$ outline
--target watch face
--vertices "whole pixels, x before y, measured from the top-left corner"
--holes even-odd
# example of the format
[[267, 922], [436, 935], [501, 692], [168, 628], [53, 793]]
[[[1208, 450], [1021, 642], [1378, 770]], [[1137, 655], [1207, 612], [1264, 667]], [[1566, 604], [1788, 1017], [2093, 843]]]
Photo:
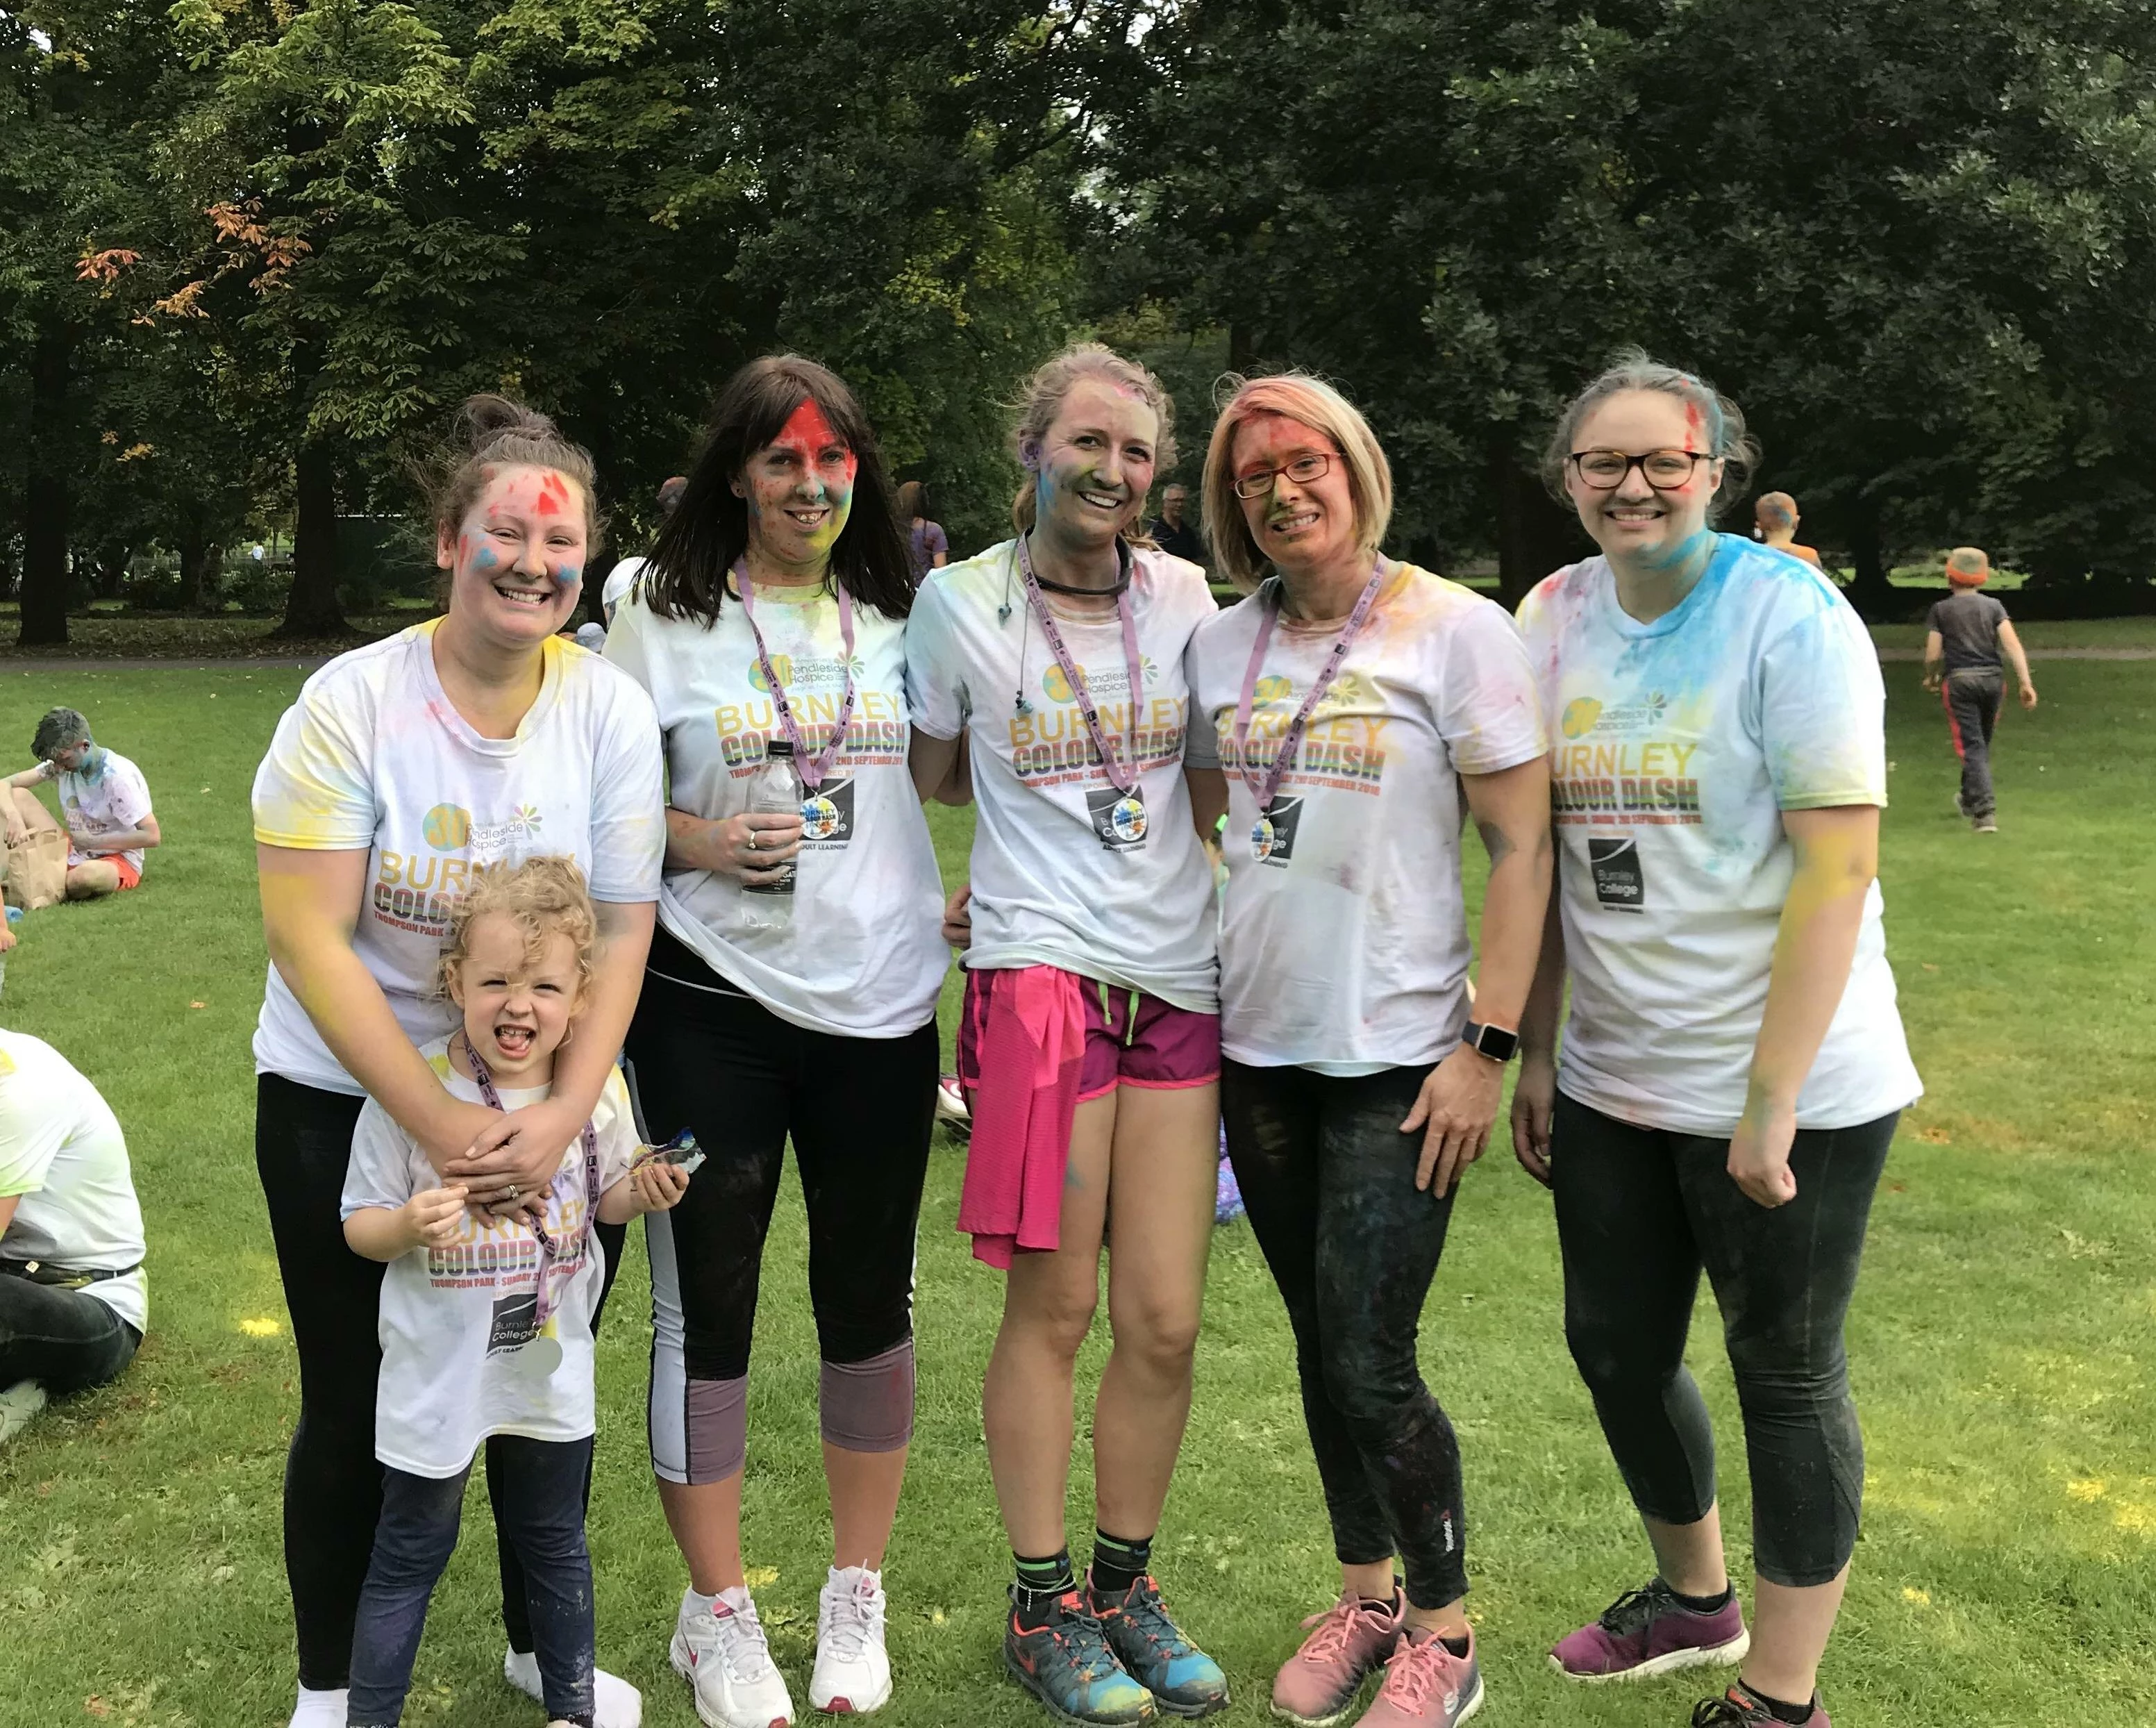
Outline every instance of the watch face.
[[1482, 1055], [1502, 1062], [1509, 1061], [1517, 1051], [1517, 1034], [1495, 1026], [1471, 1023], [1466, 1030], [1467, 1041]]

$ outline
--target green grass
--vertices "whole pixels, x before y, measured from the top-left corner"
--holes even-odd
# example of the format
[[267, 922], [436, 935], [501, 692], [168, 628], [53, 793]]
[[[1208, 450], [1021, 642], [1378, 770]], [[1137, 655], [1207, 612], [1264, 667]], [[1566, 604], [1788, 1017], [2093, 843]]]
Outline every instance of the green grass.
[[[1868, 1521], [1825, 1693], [1841, 1728], [1948, 1728], [2156, 1720], [2156, 1283], [2147, 1057], [2153, 1043], [2149, 733], [2156, 686], [2143, 666], [2068, 662], [2046, 667], [2038, 713], [2008, 712], [1999, 743], [2003, 834], [1979, 840], [1950, 816], [1951, 757], [1931, 698], [1892, 679], [1893, 787], [1884, 855], [1891, 941], [1928, 1097], [1907, 1121], [1881, 1196], [1851, 1334], [1854, 1375], [1871, 1443]], [[281, 1457], [296, 1406], [294, 1362], [252, 1160], [249, 1037], [262, 981], [245, 806], [254, 764], [296, 676], [271, 668], [0, 676], [0, 739], [22, 740], [51, 702], [75, 703], [148, 772], [167, 839], [137, 894], [33, 914], [5, 980], [4, 1023], [52, 1039], [100, 1084], [126, 1125], [151, 1227], [154, 1330], [119, 1385], [51, 1411], [0, 1456], [0, 1724], [268, 1728], [290, 1705], [293, 1658], [279, 1541]], [[1558, 1277], [1547, 1201], [1504, 1157], [1473, 1172], [1426, 1315], [1423, 1359], [1466, 1447], [1473, 1577], [1495, 1724], [1678, 1725], [1702, 1687], [1679, 1680], [1614, 1691], [1570, 1690], [1544, 1667], [1545, 1646], [1647, 1571], [1643, 1550], [1560, 1338]], [[1269, 1674], [1332, 1587], [1330, 1551], [1279, 1304], [1245, 1227], [1216, 1238], [1194, 1417], [1158, 1554], [1170, 1599], [1226, 1665], [1239, 1693], [1229, 1723], [1261, 1723]], [[1005, 1563], [979, 1438], [977, 1397], [1000, 1289], [952, 1230], [961, 1156], [937, 1151], [921, 1237], [919, 1435], [889, 1567], [898, 1728], [1044, 1721], [1001, 1674], [996, 1644]], [[778, 1655], [803, 1699], [825, 1551], [798, 1201], [790, 1186], [768, 1252], [752, 1392], [747, 1544]], [[652, 1728], [694, 1722], [663, 1642], [682, 1579], [643, 1464], [645, 1266], [634, 1247], [600, 1349], [601, 1458], [593, 1520], [603, 1661], [645, 1687]], [[467, 1539], [436, 1602], [408, 1720], [474, 1728], [536, 1722], [536, 1709], [502, 1688], [485, 1495], [471, 1494]], [[1739, 1566], [1748, 1509], [1728, 1375], [1706, 1305], [1693, 1353], [1725, 1441], [1723, 1488]], [[938, 813], [947, 871], [959, 862], [964, 820]], [[1086, 1529], [1089, 1484], [1082, 1458], [1073, 1486], [1073, 1533]]]
[[[2108, 619], [2016, 621], [2015, 629], [2025, 646], [2032, 650], [2128, 650], [2156, 651], [2156, 616]], [[1921, 622], [1907, 624], [1879, 624], [1870, 626], [1874, 642], [1881, 649], [1921, 651], [1927, 635], [1926, 625]]]

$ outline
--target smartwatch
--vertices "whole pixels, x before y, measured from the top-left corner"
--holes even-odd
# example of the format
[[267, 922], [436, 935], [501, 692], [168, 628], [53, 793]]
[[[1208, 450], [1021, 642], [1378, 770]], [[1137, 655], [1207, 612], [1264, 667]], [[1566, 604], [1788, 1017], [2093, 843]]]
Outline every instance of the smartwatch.
[[1517, 1032], [1469, 1020], [1463, 1026], [1460, 1036], [1460, 1043], [1502, 1065], [1509, 1062], [1517, 1052], [1519, 1041]]

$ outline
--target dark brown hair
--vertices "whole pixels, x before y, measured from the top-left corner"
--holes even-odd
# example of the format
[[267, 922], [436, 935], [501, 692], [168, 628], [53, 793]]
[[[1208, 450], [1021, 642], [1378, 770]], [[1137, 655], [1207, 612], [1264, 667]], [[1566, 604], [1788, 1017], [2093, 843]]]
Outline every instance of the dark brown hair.
[[790, 354], [761, 357], [739, 369], [721, 388], [712, 409], [706, 440], [689, 474], [682, 498], [662, 526], [641, 586], [646, 604], [658, 615], [715, 623], [725, 594], [727, 573], [747, 549], [748, 503], [732, 491], [752, 455], [774, 441], [803, 400], [812, 400], [857, 461], [849, 516], [831, 550], [830, 574], [855, 599], [896, 620], [908, 615], [915, 589], [906, 541], [896, 518], [891, 489], [872, 429], [852, 392], [834, 373], [811, 359]]

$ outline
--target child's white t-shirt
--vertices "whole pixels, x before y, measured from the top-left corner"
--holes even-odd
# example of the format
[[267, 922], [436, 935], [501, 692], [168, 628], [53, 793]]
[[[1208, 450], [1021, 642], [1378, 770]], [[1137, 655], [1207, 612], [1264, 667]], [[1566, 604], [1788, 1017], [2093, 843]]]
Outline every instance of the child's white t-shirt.
[[[1875, 650], [1856, 613], [1820, 571], [1794, 558], [1722, 534], [1704, 574], [1676, 609], [1644, 625], [1621, 610], [1607, 560], [1598, 556], [1558, 571], [1530, 592], [1518, 614], [1552, 737], [1553, 826], [1571, 998], [1558, 1072], [1566, 1095], [1619, 1120], [1683, 1133], [1727, 1137], [1740, 1119], [1794, 860], [1782, 812], [1887, 802], [1883, 684]], [[1849, 982], [1797, 1103], [1799, 1129], [1853, 1128], [1909, 1105], [1922, 1090], [1908, 1052], [1885, 948], [1881, 890], [1869, 887]]]
[[[96, 836], [136, 829], [153, 810], [146, 781], [137, 764], [117, 753], [99, 747], [103, 753], [94, 775], [70, 770], [50, 771], [47, 777], [54, 780], [69, 826]], [[70, 868], [112, 854], [86, 854], [71, 846], [68, 861]], [[143, 867], [144, 851], [137, 847], [119, 854], [139, 875]]]
[[[593, 899], [625, 903], [657, 900], [665, 841], [663, 773], [659, 733], [649, 698], [633, 680], [579, 646], [553, 635], [544, 645], [542, 690], [511, 738], [484, 738], [461, 717], [442, 689], [433, 659], [434, 620], [335, 659], [312, 676], [281, 720], [254, 783], [254, 821], [259, 844], [299, 850], [367, 851], [365, 890], [352, 945], [414, 1044], [448, 1036], [455, 1011], [431, 993], [449, 919], [472, 875], [542, 855], [571, 856], [586, 873]], [[345, 1072], [273, 964], [253, 1045], [256, 1067], [319, 1088], [357, 1096], [365, 1089]]]
[[[933, 844], [909, 770], [904, 622], [856, 604], [851, 675], [856, 696], [844, 742], [820, 784], [821, 809], [798, 855], [791, 914], [776, 929], [735, 877], [697, 868], [666, 871], [658, 914], [664, 927], [721, 976], [788, 1021], [833, 1036], [889, 1039], [913, 1033], [931, 1020], [950, 958], [939, 931], [943, 897]], [[642, 588], [624, 602], [608, 638], [607, 657], [651, 694], [665, 738], [671, 806], [715, 821], [744, 811], [771, 739], [785, 737], [757, 657], [756, 635], [739, 601], [729, 595], [715, 625], [654, 614]], [[754, 616], [809, 753], [823, 748], [842, 710], [849, 671], [836, 599], [819, 588], [788, 591], [757, 587]]]
[[[927, 574], [908, 621], [906, 686], [914, 726], [937, 739], [968, 734], [978, 825], [971, 860], [973, 939], [964, 964], [984, 970], [1045, 964], [1111, 985], [1145, 992], [1191, 1012], [1218, 1011], [1218, 975], [1213, 877], [1194, 829], [1183, 772], [1188, 707], [1183, 655], [1194, 630], [1216, 609], [1201, 569], [1154, 550], [1135, 549], [1129, 596], [1142, 669], [1135, 750], [1143, 818], [1135, 822], [1096, 754], [1081, 708], [1027, 600], [1013, 541]], [[1126, 646], [1116, 615], [1068, 612], [1050, 595], [1047, 603], [1092, 698], [1100, 724], [1120, 752], [1129, 748], [1133, 717]]]
[[[1466, 984], [1471, 953], [1461, 883], [1462, 774], [1491, 774], [1532, 761], [1547, 748], [1538, 692], [1512, 620], [1489, 599], [1407, 563], [1389, 569], [1371, 612], [1306, 728], [1296, 761], [1278, 782], [1265, 858], [1259, 859], [1251, 840], [1260, 811], [1235, 758], [1235, 723], [1252, 650], [1272, 599], [1255, 595], [1200, 624], [1188, 657], [1195, 713], [1189, 753], [1194, 765], [1224, 765], [1230, 802], [1223, 846], [1229, 878], [1221, 924], [1222, 1049], [1233, 1060], [1255, 1066], [1298, 1065], [1339, 1076], [1437, 1061], [1452, 1048], [1468, 1016]], [[1278, 617], [1252, 689], [1250, 779], [1261, 780], [1340, 635], [1339, 625], [1313, 625]]]
[[[570, 1146], [549, 1190], [543, 1227], [567, 1252], [552, 1265], [550, 1315], [536, 1340], [531, 1328], [542, 1258], [536, 1234], [525, 1221], [482, 1221], [465, 1211], [454, 1245], [411, 1251], [387, 1266], [379, 1302], [378, 1335], [382, 1351], [376, 1417], [376, 1456], [383, 1463], [420, 1477], [445, 1479], [465, 1468], [489, 1435], [508, 1434], [553, 1442], [589, 1437], [595, 1431], [593, 1318], [603, 1279], [604, 1254], [587, 1216], [587, 1177], [582, 1136]], [[365, 1207], [399, 1208], [416, 1193], [444, 1185], [421, 1149], [378, 1103], [369, 1098], [357, 1119], [341, 1207], [344, 1218]], [[618, 1069], [610, 1072], [594, 1117], [600, 1194], [626, 1175], [639, 1144], [625, 1085]], [[421, 1051], [454, 1098], [482, 1103], [478, 1086], [454, 1072], [442, 1039]], [[549, 1088], [500, 1090], [503, 1107], [511, 1111], [546, 1099]], [[559, 1357], [549, 1373], [547, 1340], [559, 1346]]]

